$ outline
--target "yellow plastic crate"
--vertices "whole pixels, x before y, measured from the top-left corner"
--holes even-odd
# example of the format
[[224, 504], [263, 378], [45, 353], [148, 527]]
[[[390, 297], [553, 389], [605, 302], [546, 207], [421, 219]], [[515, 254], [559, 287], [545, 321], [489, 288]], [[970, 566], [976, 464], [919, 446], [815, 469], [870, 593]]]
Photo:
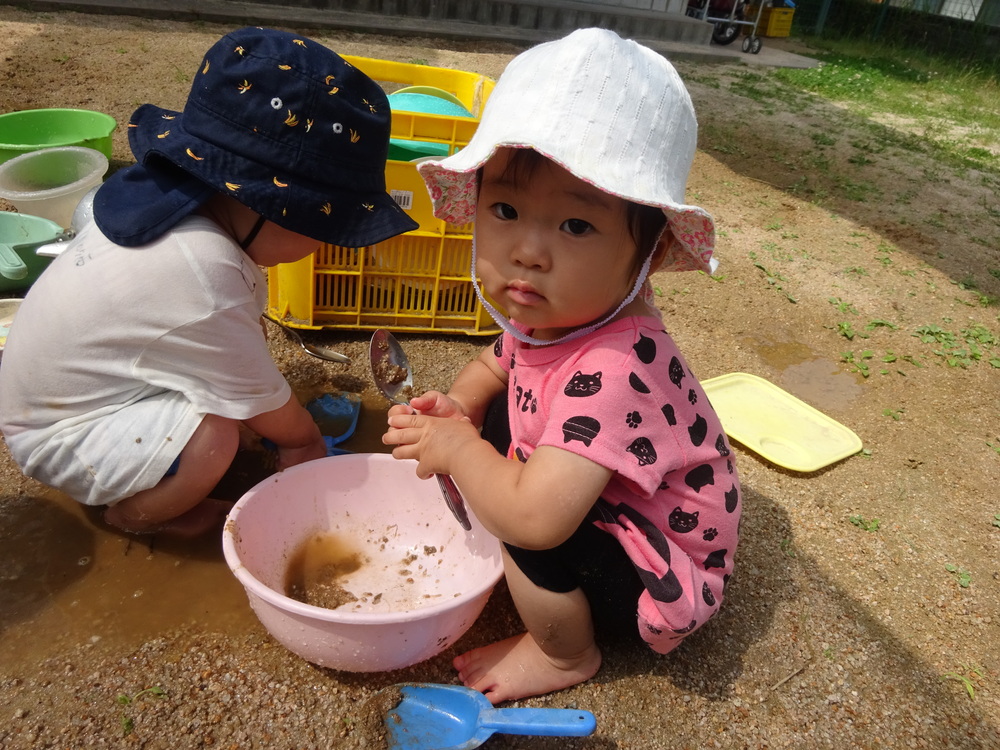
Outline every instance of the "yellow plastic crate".
[[[769, 8], [765, 7], [762, 12], [757, 27], [757, 35], [764, 37], [790, 37], [793, 17], [795, 8]], [[751, 6], [744, 12], [744, 18], [748, 20], [756, 18], [758, 8]], [[748, 26], [744, 28], [748, 34], [752, 27]]]
[[[494, 335], [499, 329], [477, 298], [470, 278], [472, 225], [454, 226], [436, 218], [423, 181], [412, 162], [388, 161], [386, 169], [387, 190], [420, 226], [416, 230], [369, 247], [354, 248], [326, 245], [301, 261], [268, 269], [268, 304], [270, 313], [291, 326], [304, 329], [341, 328], [359, 330], [383, 328], [399, 331]], [[393, 111], [391, 138], [447, 144], [450, 154], [467, 144], [476, 130], [481, 109], [495, 83], [489, 78], [468, 72], [357, 57], [345, 58], [382, 85], [433, 86], [453, 94], [475, 117], [467, 118]]]

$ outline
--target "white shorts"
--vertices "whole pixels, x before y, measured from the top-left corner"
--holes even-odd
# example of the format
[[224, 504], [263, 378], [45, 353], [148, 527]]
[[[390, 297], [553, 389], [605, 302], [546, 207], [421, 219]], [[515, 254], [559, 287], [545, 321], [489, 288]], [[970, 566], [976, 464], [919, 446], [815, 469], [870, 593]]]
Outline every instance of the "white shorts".
[[174, 391], [164, 392], [93, 415], [84, 420], [76, 419], [69, 425], [55, 424], [43, 430], [29, 430], [8, 438], [8, 447], [25, 474], [69, 495], [82, 504], [96, 506], [111, 505], [159, 483], [203, 419], [184, 394]]

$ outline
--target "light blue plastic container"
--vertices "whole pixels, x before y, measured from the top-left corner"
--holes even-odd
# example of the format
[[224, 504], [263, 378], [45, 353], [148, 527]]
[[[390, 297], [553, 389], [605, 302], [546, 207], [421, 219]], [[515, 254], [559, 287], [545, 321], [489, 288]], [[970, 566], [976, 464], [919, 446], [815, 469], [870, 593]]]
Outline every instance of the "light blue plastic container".
[[[395, 111], [404, 111], [455, 117], [465, 117], [472, 118], [472, 114], [452, 96], [443, 91], [439, 94], [433, 93], [432, 87], [420, 87], [420, 92], [401, 90], [388, 96], [390, 108]], [[408, 161], [424, 157], [444, 157], [448, 155], [448, 144], [400, 139], [391, 139], [388, 158], [397, 161]]]

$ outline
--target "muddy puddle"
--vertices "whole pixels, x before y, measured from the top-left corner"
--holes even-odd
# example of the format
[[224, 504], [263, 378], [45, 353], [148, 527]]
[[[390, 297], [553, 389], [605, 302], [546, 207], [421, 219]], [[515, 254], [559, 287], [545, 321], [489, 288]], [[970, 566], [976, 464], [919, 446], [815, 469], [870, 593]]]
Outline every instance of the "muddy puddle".
[[750, 338], [745, 341], [761, 358], [765, 363], [780, 373], [772, 382], [821, 411], [835, 412], [844, 410], [850, 406], [863, 394], [862, 377], [855, 373], [846, 372], [842, 364], [821, 356], [805, 345], [794, 340], [777, 341], [760, 338]]
[[[89, 644], [98, 649], [124, 654], [156, 636], [192, 622], [210, 631], [235, 634], [262, 629], [250, 608], [244, 590], [226, 566], [221, 547], [221, 531], [196, 540], [172, 540], [157, 536], [140, 537], [121, 534], [104, 525], [97, 510], [84, 508], [59, 492], [47, 490], [25, 496], [0, 498], [0, 636], [4, 671], [16, 671], [64, 651]], [[242, 450], [215, 494], [233, 501], [272, 472], [270, 456], [261, 450]], [[377, 398], [378, 403], [364, 403], [355, 434], [339, 447], [354, 452], [385, 452], [380, 440], [385, 424], [386, 402]]]

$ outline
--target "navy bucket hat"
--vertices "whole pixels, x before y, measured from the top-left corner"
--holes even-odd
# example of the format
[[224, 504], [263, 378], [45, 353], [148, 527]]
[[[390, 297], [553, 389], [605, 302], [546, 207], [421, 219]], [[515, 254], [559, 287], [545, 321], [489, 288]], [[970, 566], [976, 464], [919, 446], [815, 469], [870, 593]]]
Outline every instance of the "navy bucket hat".
[[228, 34], [211, 47], [198, 71], [182, 113], [146, 104], [135, 111], [128, 127], [129, 143], [138, 163], [114, 173], [99, 190], [94, 201], [94, 221], [107, 237], [121, 246], [141, 246], [161, 236], [215, 193], [228, 194], [271, 222], [316, 240], [349, 247], [368, 246], [418, 227], [386, 192], [385, 173], [391, 118], [387, 97], [374, 81], [323, 45], [303, 36], [270, 29], [246, 28]]

